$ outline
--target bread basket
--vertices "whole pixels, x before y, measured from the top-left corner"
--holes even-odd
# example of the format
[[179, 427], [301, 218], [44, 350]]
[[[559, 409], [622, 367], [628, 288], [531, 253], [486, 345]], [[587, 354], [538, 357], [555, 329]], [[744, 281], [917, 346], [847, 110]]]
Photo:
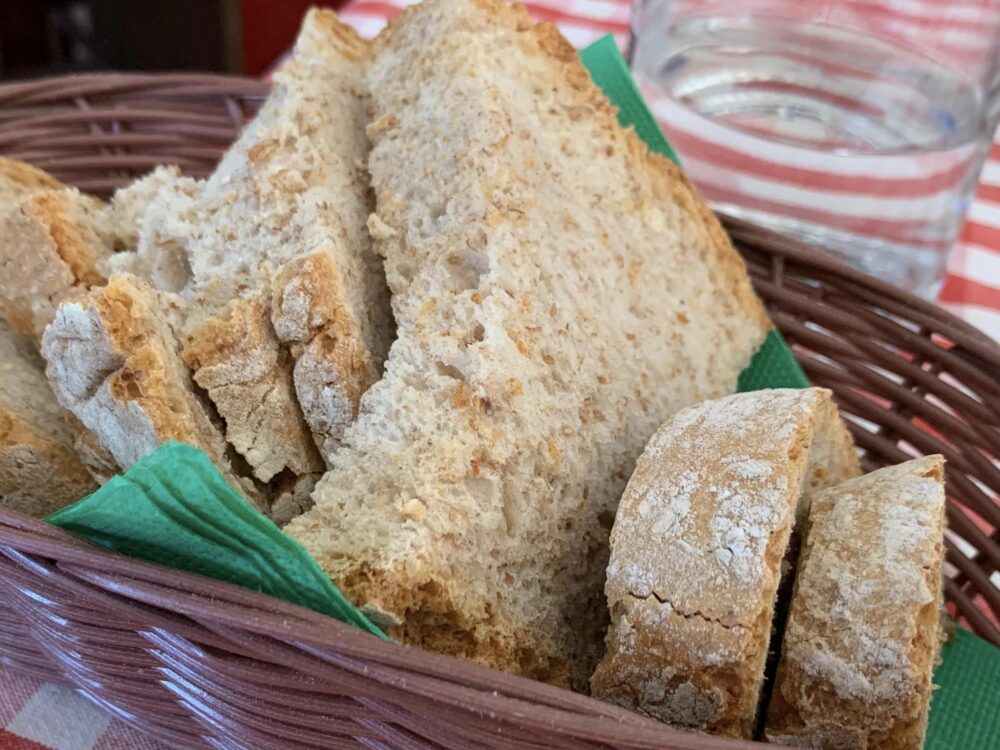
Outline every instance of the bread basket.
[[[615, 707], [559, 689], [377, 639], [324, 616], [234, 586], [108, 553], [43, 523], [9, 511], [0, 511], [0, 659], [8, 666], [81, 689], [90, 698], [169, 745], [186, 748], [495, 747], [733, 748], [753, 745], [678, 732]], [[818, 252], [745, 223], [727, 219], [728, 229], [749, 264], [757, 289], [813, 383], [832, 388], [870, 468], [940, 451], [948, 460], [949, 519], [947, 601], [954, 618], [999, 646], [1000, 591], [990, 580], [1000, 566], [1000, 467], [1000, 347], [985, 335], [929, 303], [852, 270]], [[266, 94], [267, 84], [246, 79], [203, 75], [85, 75], [0, 86], [0, 154], [33, 162], [65, 181], [103, 196], [160, 163], [175, 163], [191, 175], [204, 176]]]

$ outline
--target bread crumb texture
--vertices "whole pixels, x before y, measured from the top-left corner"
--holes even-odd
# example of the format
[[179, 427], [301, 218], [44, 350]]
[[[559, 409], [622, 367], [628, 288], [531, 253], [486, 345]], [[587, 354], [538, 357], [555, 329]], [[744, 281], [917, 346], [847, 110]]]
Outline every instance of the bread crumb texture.
[[16, 330], [37, 342], [60, 302], [83, 292], [92, 285], [102, 283], [107, 272], [106, 262], [115, 244], [107, 217], [107, 208], [103, 203], [72, 188], [38, 190], [20, 198], [0, 219], [0, 311]]
[[431, 0], [405, 10], [376, 41], [366, 80], [372, 108], [370, 170], [377, 208], [367, 224], [385, 264], [397, 331], [382, 378], [362, 397], [359, 414], [314, 493], [315, 507], [287, 527], [347, 595], [399, 640], [581, 690], [599, 655], [607, 614], [600, 595], [614, 510], [640, 450], [661, 421], [682, 407], [728, 393], [770, 327], [740, 261], [715, 218], [673, 164], [650, 153], [631, 131], [620, 129], [612, 109], [553, 26], [533, 24], [522, 7], [487, 1]]
[[807, 538], [803, 548], [775, 687], [768, 710], [766, 734], [771, 742], [817, 748], [917, 750], [923, 746], [933, 666], [938, 652], [938, 624], [942, 598], [942, 570], [945, 499], [942, 456], [934, 455], [879, 470], [821, 492], [813, 501]]
[[[313, 440], [326, 458], [338, 447], [344, 427], [354, 419], [360, 396], [380, 374], [390, 335], [387, 293], [380, 259], [374, 254], [365, 225], [370, 209], [366, 163], [368, 146], [365, 130], [368, 103], [363, 78], [369, 46], [328, 11], [313, 10], [307, 15], [289, 63], [276, 75], [272, 94], [205, 184], [198, 200], [203, 217], [189, 255], [194, 280], [192, 297], [208, 310], [257, 294], [268, 306], [269, 320], [261, 319], [258, 335], [270, 337], [269, 348], [283, 347], [291, 353], [289, 363], [273, 367], [268, 379], [281, 385], [284, 424], [279, 424], [277, 411], [269, 421], [283, 435], [301, 432], [294, 440], [303, 444], [283, 458], [296, 473], [304, 463], [315, 464], [304, 447]], [[258, 419], [244, 420], [226, 401], [213, 398], [230, 427], [240, 423], [252, 431]], [[221, 330], [229, 311], [215, 320], [194, 321], [186, 327], [192, 340], [205, 339], [204, 325]], [[274, 452], [291, 444], [288, 440], [274, 439]], [[250, 392], [238, 400], [256, 403]], [[242, 353], [233, 350], [234, 365]], [[311, 470], [325, 468], [321, 460]]]
[[729, 736], [749, 737], [755, 723], [779, 580], [799, 506], [806, 506], [816, 488], [857, 475], [860, 471], [852, 442], [829, 394], [825, 389], [758, 391], [707, 401], [679, 412], [662, 426], [649, 441], [624, 492], [613, 530], [605, 590], [611, 613], [606, 655], [590, 680], [594, 695], [672, 724]]
[[171, 438], [201, 448], [233, 485], [256, 500], [252, 486], [235, 478], [226, 455], [226, 444], [212, 414], [194, 390], [187, 368], [181, 360], [175, 329], [177, 308], [171, 295], [158, 292], [139, 279], [127, 274], [113, 274], [106, 286], [95, 288], [79, 300], [61, 305], [43, 337], [42, 350], [48, 364], [47, 373], [60, 403], [69, 410], [94, 434], [122, 468], [127, 469]]

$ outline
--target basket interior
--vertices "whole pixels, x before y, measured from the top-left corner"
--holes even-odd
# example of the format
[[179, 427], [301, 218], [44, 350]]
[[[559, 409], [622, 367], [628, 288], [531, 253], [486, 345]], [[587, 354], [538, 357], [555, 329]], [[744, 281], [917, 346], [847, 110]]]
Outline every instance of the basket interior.
[[[994, 341], [934, 305], [854, 271], [816, 251], [743, 222], [726, 219], [726, 225], [749, 266], [757, 290], [813, 384], [831, 388], [870, 469], [938, 451], [946, 457], [949, 500], [945, 594], [949, 611], [959, 622], [1000, 647], [1000, 603], [1000, 471], [996, 447], [1000, 446], [1000, 349]], [[223, 76], [191, 75], [89, 75], [0, 86], [0, 154], [34, 163], [64, 181], [103, 197], [160, 164], [173, 163], [192, 176], [206, 176], [244, 122], [254, 115], [269, 87], [259, 81]]]

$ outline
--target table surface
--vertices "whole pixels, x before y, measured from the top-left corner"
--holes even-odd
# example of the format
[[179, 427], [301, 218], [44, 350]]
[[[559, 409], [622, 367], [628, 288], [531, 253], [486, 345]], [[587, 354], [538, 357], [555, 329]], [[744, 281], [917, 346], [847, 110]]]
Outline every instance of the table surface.
[[[0, 750], [158, 750], [164, 746], [151, 740], [91, 702], [74, 690], [41, 682], [0, 666]], [[939, 301], [944, 307], [1000, 340], [1000, 139], [993, 144], [959, 242], [950, 258], [947, 277]], [[581, 47], [610, 32], [623, 47], [628, 34], [629, 0], [544, 0], [525, 3], [532, 14], [539, 19], [555, 22], [572, 44]], [[384, 26], [387, 16], [407, 4], [406, 0], [357, 0], [344, 7], [340, 16], [367, 37], [373, 36]], [[900, 15], [900, 22], [926, 22], [941, 5], [934, 0], [901, 4], [883, 0], [881, 5]], [[903, 13], [915, 14], [908, 20]], [[868, 7], [879, 4], [869, 0]]]

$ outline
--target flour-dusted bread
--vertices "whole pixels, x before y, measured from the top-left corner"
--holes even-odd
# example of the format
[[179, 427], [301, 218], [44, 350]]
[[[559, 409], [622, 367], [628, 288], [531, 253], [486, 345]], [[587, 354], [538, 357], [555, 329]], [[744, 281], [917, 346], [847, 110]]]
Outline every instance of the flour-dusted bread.
[[[188, 324], [185, 356], [227, 422], [230, 440], [244, 453], [234, 430], [256, 431], [262, 419], [283, 435], [299, 429], [303, 444], [315, 442], [325, 457], [337, 448], [344, 427], [354, 419], [359, 397], [379, 375], [388, 348], [389, 313], [384, 274], [365, 227], [369, 210], [366, 125], [367, 103], [363, 79], [368, 45], [330, 11], [312, 10], [306, 17], [289, 63], [277, 74], [271, 96], [206, 182], [197, 200], [202, 219], [188, 251], [194, 279], [192, 295], [202, 314]], [[264, 359], [273, 363], [266, 378], [283, 386], [270, 390], [274, 403], [249, 412], [245, 404], [255, 396], [235, 386], [223, 391], [212, 386], [221, 370]], [[260, 324], [256, 334], [239, 340], [236, 332], [253, 320]], [[291, 362], [272, 355], [279, 347], [291, 354]]]
[[756, 391], [705, 402], [677, 413], [650, 440], [623, 495], [611, 536], [611, 553], [605, 588], [611, 616], [606, 655], [590, 680], [593, 695], [672, 724], [723, 735], [748, 738], [753, 731], [761, 693], [778, 588], [798, 506], [805, 505], [816, 490], [860, 473], [855, 449], [828, 391], [821, 389]]
[[931, 679], [939, 645], [945, 503], [942, 456], [934, 455], [882, 469], [827, 489], [815, 497], [809, 517], [807, 537], [800, 557], [789, 619], [781, 649], [781, 660], [767, 713], [765, 735], [771, 743], [828, 750], [917, 750], [922, 749], [932, 688]]
[[430, 0], [407, 10], [379, 40], [367, 79], [372, 101], [370, 172], [378, 207], [369, 224], [385, 261], [398, 331], [383, 378], [364, 395], [358, 418], [313, 496], [317, 506], [287, 527], [346, 594], [398, 639], [552, 682], [583, 688], [597, 658], [606, 617], [600, 594], [614, 509], [640, 450], [662, 420], [685, 405], [734, 391], [738, 375], [770, 327], [738, 257], [713, 215], [673, 164], [650, 153], [632, 132], [618, 126], [614, 110], [582, 69], [576, 53], [552, 26], [533, 24], [523, 8], [486, 0]]
[[100, 441], [124, 470], [170, 439], [201, 447], [232, 484], [260, 503], [249, 483], [238, 480], [230, 467], [225, 440], [209, 409], [196, 394], [180, 354], [171, 314], [174, 302], [134, 276], [113, 273], [106, 286], [95, 288], [77, 300], [62, 304], [44, 334], [42, 347], [49, 377], [60, 403], [74, 414]]
[[66, 420], [66, 414], [55, 401], [44, 375], [44, 364], [30, 341], [16, 333], [6, 321], [0, 318], [0, 505], [37, 517], [41, 517], [93, 491], [97, 486], [74, 451], [74, 432]]

